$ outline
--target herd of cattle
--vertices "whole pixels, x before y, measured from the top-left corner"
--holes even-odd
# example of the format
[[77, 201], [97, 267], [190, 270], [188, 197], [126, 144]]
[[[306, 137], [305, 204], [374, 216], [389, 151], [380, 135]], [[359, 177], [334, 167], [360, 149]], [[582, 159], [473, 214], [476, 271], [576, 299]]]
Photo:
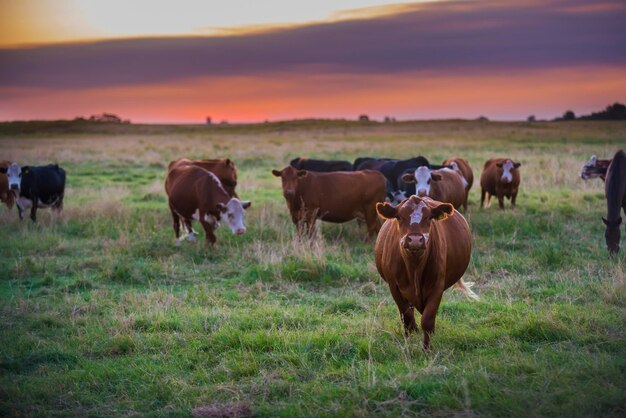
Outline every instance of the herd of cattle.
[[[367, 228], [366, 241], [376, 236], [375, 261], [379, 273], [388, 285], [399, 310], [406, 334], [417, 329], [413, 309], [420, 311], [424, 348], [429, 348], [430, 334], [434, 331], [435, 319], [444, 290], [455, 284], [470, 298], [478, 298], [461, 278], [470, 262], [471, 236], [468, 223], [456, 209], [467, 209], [468, 197], [474, 178], [471, 167], [464, 158], [450, 158], [437, 165], [430, 164], [426, 158], [420, 156], [405, 160], [386, 158], [357, 158], [354, 163], [297, 158], [281, 170], [272, 170], [273, 175], [281, 178], [283, 195], [293, 222], [301, 234], [312, 238], [316, 220], [340, 223], [356, 219], [365, 221]], [[214, 231], [222, 222], [238, 235], [246, 232], [243, 220], [244, 212], [252, 203], [240, 200], [235, 190], [237, 183], [237, 168], [230, 158], [195, 160], [181, 158], [169, 163], [165, 184], [177, 245], [185, 238], [194, 242], [197, 234], [192, 227], [192, 219], [202, 224], [208, 244], [216, 243]], [[30, 217], [35, 222], [37, 208], [49, 207], [58, 212], [62, 210], [65, 185], [65, 171], [57, 165], [31, 167], [0, 161], [0, 178], [0, 198], [10, 208], [16, 203], [21, 220], [26, 209], [31, 208]], [[600, 160], [594, 156], [582, 167], [581, 176], [584, 180], [596, 177], [604, 179], [608, 209], [605, 235], [609, 252], [616, 253], [619, 249], [621, 209], [626, 212], [626, 154], [619, 150], [611, 160]], [[520, 182], [519, 163], [509, 158], [493, 158], [485, 162], [480, 178], [481, 207], [494, 196], [498, 199], [500, 209], [504, 209], [504, 197], [511, 200], [511, 209], [515, 207]], [[185, 233], [181, 238], [181, 226]]]

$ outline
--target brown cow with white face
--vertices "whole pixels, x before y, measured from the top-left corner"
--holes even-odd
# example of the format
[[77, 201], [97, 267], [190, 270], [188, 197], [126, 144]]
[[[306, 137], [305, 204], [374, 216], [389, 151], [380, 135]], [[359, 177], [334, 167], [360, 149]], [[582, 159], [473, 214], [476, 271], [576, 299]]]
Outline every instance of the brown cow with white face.
[[435, 200], [452, 204], [457, 210], [463, 204], [466, 198], [466, 191], [462, 176], [454, 170], [445, 168], [438, 170], [432, 170], [425, 166], [420, 166], [412, 173], [407, 173], [403, 175], [402, 180], [406, 183], [410, 184], [415, 183], [415, 194], [419, 197], [423, 197], [428, 196]]
[[481, 183], [481, 209], [484, 205], [485, 196], [487, 196], [487, 203], [486, 207], [490, 206], [491, 196], [496, 196], [498, 200], [500, 209], [504, 210], [504, 197], [511, 199], [511, 208], [514, 209], [519, 188], [520, 178], [519, 168], [522, 164], [507, 158], [492, 158], [485, 162], [480, 181]]
[[367, 227], [367, 240], [375, 235], [380, 225], [376, 212], [375, 203], [384, 201], [386, 193], [386, 179], [379, 171], [367, 170], [351, 172], [313, 172], [289, 166], [281, 170], [272, 170], [273, 175], [281, 178], [283, 191], [293, 222], [300, 231], [312, 236], [316, 219], [337, 223], [343, 223], [356, 218], [365, 220]]
[[592, 155], [590, 159], [585, 163], [581, 169], [580, 176], [582, 180], [587, 180], [595, 178], [600, 178], [605, 181], [607, 170], [612, 160], [610, 159], [598, 159], [596, 155]]
[[471, 235], [469, 227], [465, 219], [451, 204], [439, 202], [427, 197], [412, 196], [396, 207], [386, 203], [377, 204], [377, 212], [386, 220], [379, 232], [375, 247], [375, 259], [378, 272], [387, 283], [398, 308], [407, 334], [417, 329], [413, 308], [422, 314], [421, 324], [424, 335], [423, 347], [428, 350], [431, 335], [434, 331], [437, 312], [444, 290], [456, 283], [469, 297], [478, 298], [461, 279], [469, 264], [471, 252]]
[[189, 165], [195, 165], [211, 172], [219, 178], [222, 185], [231, 197], [238, 197], [235, 188], [237, 184], [237, 170], [233, 161], [228, 158], [204, 159], [195, 160], [184, 158], [180, 158], [170, 162], [168, 166], [168, 172], [174, 168]]
[[449, 166], [461, 176], [466, 190], [466, 195], [464, 200], [463, 205], [464, 210], [467, 210], [469, 192], [473, 184], [474, 179], [473, 172], [469, 163], [467, 160], [458, 157], [454, 157], [443, 161], [442, 165]]
[[180, 242], [180, 222], [182, 218], [190, 241], [194, 241], [196, 235], [191, 226], [192, 219], [199, 221], [205, 230], [207, 243], [214, 244], [216, 240], [213, 231], [222, 223], [226, 224], [234, 234], [239, 235], [245, 233], [246, 229], [243, 223], [244, 210], [252, 204], [248, 201], [241, 201], [237, 198], [229, 195], [216, 175], [209, 171], [194, 165], [183, 165], [169, 170], [166, 178], [165, 187], [172, 216], [177, 246]]
[[[7, 175], [3, 173], [0, 173], [0, 202], [4, 202], [10, 211], [15, 203], [15, 197], [13, 193], [9, 189], [9, 185]], [[12, 162], [2, 160], [0, 162], [0, 169], [8, 169]]]

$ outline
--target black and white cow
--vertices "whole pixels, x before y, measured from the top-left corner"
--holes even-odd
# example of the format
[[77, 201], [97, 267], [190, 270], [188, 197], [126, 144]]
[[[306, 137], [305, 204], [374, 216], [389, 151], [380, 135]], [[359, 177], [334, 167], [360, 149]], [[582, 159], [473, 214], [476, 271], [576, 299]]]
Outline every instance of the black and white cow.
[[36, 212], [38, 208], [45, 208], [50, 207], [58, 213], [62, 210], [64, 194], [66, 174], [64, 170], [57, 165], [37, 166], [28, 166], [20, 167], [17, 163], [13, 163], [7, 168], [0, 168], [0, 172], [5, 173], [7, 177], [9, 189], [15, 195], [18, 212], [20, 219], [23, 219], [23, 211], [30, 208], [30, 217], [34, 223], [36, 220]]

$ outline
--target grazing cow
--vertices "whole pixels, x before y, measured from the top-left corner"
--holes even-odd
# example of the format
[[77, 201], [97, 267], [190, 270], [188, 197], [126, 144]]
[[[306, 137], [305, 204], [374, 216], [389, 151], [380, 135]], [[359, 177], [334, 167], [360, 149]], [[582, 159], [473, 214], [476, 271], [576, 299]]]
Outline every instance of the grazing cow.
[[189, 241], [194, 241], [196, 234], [191, 225], [192, 219], [199, 221], [205, 230], [207, 243], [212, 245], [217, 241], [213, 232], [222, 222], [230, 228], [233, 234], [240, 235], [246, 231], [243, 221], [244, 210], [250, 207], [251, 203], [247, 201], [242, 201], [235, 197], [231, 197], [221, 183], [218, 177], [212, 172], [195, 165], [183, 165], [169, 169], [165, 183], [165, 189], [168, 196], [168, 201], [173, 220], [173, 226], [176, 237], [176, 245], [180, 244], [180, 220], [184, 221], [184, 227], [187, 231]]
[[460, 174], [465, 185], [466, 191], [466, 197], [463, 206], [464, 210], [467, 210], [469, 192], [473, 184], [474, 178], [472, 169], [467, 160], [458, 157], [454, 157], [443, 161], [442, 165], [449, 166], [453, 170]]
[[24, 210], [30, 208], [30, 216], [33, 222], [35, 222], [37, 209], [51, 207], [54, 212], [58, 213], [62, 212], [66, 174], [64, 170], [57, 165], [35, 166], [28, 166], [20, 167], [17, 163], [13, 163], [7, 168], [0, 168], [0, 173], [6, 173], [9, 189], [15, 196], [20, 220], [22, 220]]
[[596, 155], [592, 155], [590, 159], [582, 166], [580, 176], [584, 181], [594, 178], [598, 177], [605, 181], [607, 170], [612, 160], [608, 159], [598, 159]]
[[399, 310], [406, 334], [417, 329], [413, 308], [417, 309], [421, 316], [421, 324], [424, 335], [423, 347], [428, 350], [431, 335], [434, 331], [437, 312], [444, 290], [455, 284], [470, 298], [479, 299], [461, 279], [469, 264], [471, 252], [471, 236], [468, 224], [462, 215], [454, 209], [451, 204], [439, 202], [427, 197], [412, 196], [396, 207], [386, 203], [377, 205], [377, 210], [380, 216], [385, 219], [375, 244], [375, 260], [378, 272], [387, 283]]
[[310, 237], [313, 232], [316, 219], [337, 223], [347, 222], [355, 218], [365, 220], [367, 227], [367, 240], [375, 235], [380, 225], [376, 213], [375, 204], [385, 200], [386, 188], [386, 182], [384, 176], [377, 171], [369, 170], [346, 172], [321, 173], [295, 169], [292, 165], [280, 170], [272, 170], [273, 175], [281, 178], [283, 193], [287, 203], [293, 223], [298, 227], [299, 232], [304, 232]]
[[237, 170], [235, 164], [231, 159], [227, 158], [207, 159], [193, 160], [185, 158], [180, 158], [170, 162], [168, 166], [168, 171], [174, 168], [186, 165], [195, 165], [211, 172], [219, 178], [222, 185], [228, 193], [230, 197], [238, 197], [238, 196], [235, 190], [237, 183]]
[[412, 173], [405, 173], [402, 179], [406, 183], [415, 184], [415, 194], [419, 197], [423, 197], [427, 196], [437, 201], [448, 203], [453, 205], [457, 210], [465, 202], [466, 194], [466, 190], [461, 175], [451, 169], [431, 170], [427, 167], [423, 166], [418, 168]]
[[614, 156], [606, 172], [605, 193], [607, 201], [607, 217], [602, 219], [606, 226], [605, 235], [606, 243], [610, 254], [616, 254], [619, 252], [620, 232], [620, 225], [622, 221], [620, 214], [622, 209], [626, 215], [626, 154], [623, 150], [619, 150]]
[[498, 199], [500, 209], [504, 210], [504, 197], [511, 199], [511, 208], [514, 210], [520, 182], [520, 177], [519, 168], [521, 164], [507, 158], [492, 158], [485, 162], [481, 176], [481, 209], [484, 205], [485, 196], [487, 195], [487, 203], [486, 207], [490, 207], [490, 202], [491, 196], [495, 195]]
[[[13, 193], [9, 189], [8, 180], [6, 174], [0, 173], [0, 201], [5, 203], [9, 210], [13, 207], [15, 201], [15, 197]], [[0, 160], [0, 169], [7, 169], [12, 163], [8, 161]]]
[[321, 160], [299, 157], [290, 161], [290, 165], [295, 168], [301, 170], [305, 170], [319, 172], [351, 171], [353, 171], [353, 167], [350, 162], [341, 160]]

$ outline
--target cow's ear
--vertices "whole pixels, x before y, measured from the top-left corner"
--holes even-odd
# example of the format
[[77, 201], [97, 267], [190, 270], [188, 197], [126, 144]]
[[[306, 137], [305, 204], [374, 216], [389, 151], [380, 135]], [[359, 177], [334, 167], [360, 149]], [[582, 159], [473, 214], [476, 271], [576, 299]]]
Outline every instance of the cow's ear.
[[227, 206], [222, 203], [218, 203], [216, 206], [217, 210], [221, 213], [225, 213], [227, 210]]
[[496, 163], [496, 165], [498, 168], [502, 168], [503, 167], [503, 163]]
[[8, 169], [9, 168], [4, 167], [0, 167], [0, 173], [5, 174], [7, 173]]
[[386, 202], [384, 203], [379, 202], [376, 206], [376, 209], [378, 213], [382, 218], [387, 219], [393, 219], [398, 218], [398, 213], [397, 208], [390, 204]]
[[447, 219], [454, 211], [454, 207], [448, 203], [444, 203], [432, 209], [431, 214], [431, 219], [434, 219], [440, 221]]
[[273, 169], [272, 172], [273, 175], [277, 177], [281, 177], [282, 173], [283, 172], [275, 169]]
[[440, 174], [436, 173], [431, 173], [431, 180], [436, 181], [438, 181], [442, 179], [442, 176]]
[[402, 180], [406, 183], [409, 184], [413, 184], [417, 182], [413, 173], [406, 173], [402, 176]]
[[233, 161], [229, 158], [226, 158], [225, 160], [225, 164], [228, 166], [232, 166], [234, 165]]
[[300, 178], [302, 178], [308, 175], [308, 171], [304, 170], [299, 170], [297, 173], [297, 177]]
[[514, 168], [519, 168], [521, 165], [521, 163], [514, 163]]
[[251, 201], [242, 201], [242, 206], [244, 210], [249, 208], [251, 205]]

